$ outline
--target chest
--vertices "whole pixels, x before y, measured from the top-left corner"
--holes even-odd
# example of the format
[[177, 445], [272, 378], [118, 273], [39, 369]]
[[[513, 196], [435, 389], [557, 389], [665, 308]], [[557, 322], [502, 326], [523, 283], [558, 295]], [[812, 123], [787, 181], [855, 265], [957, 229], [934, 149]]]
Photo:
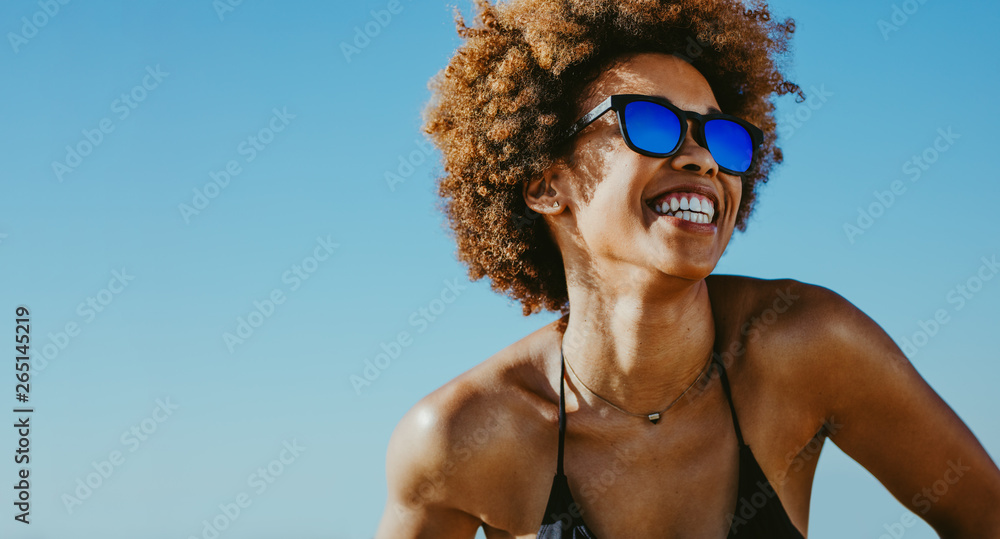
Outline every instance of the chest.
[[[683, 416], [666, 418], [656, 425], [641, 425], [646, 431], [612, 432], [602, 428], [600, 418], [573, 419], [573, 407], [569, 405], [564, 453], [564, 469], [574, 503], [548, 507], [557, 455], [557, 424], [549, 433], [526, 445], [519, 458], [512, 459], [483, 514], [484, 528], [489, 539], [535, 537], [544, 516], [556, 521], [579, 515], [599, 538], [658, 537], [669, 531], [672, 537], [726, 537], [732, 519], [739, 514], [739, 479], [749, 470], [741, 470], [739, 448], [728, 403], [719, 386], [706, 389], [703, 402]], [[806, 497], [804, 504], [791, 503], [790, 507], [803, 506], [808, 513], [808, 488], [800, 488], [806, 474], [811, 483], [810, 461], [804, 460], [794, 467], [769, 461], [761, 467], [770, 478], [782, 471], [781, 484], [775, 483], [775, 495]], [[551, 508], [556, 514], [546, 515]]]

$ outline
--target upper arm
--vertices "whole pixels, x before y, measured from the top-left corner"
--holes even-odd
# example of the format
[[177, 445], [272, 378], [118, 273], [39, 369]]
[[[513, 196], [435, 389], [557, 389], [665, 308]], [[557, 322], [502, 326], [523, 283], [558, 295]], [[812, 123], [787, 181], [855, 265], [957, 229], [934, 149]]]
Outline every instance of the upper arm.
[[870, 472], [905, 506], [929, 523], [943, 537], [979, 537], [1000, 538], [1000, 471], [972, 432], [940, 396], [928, 385], [885, 331], [869, 317], [841, 296], [825, 288], [801, 283], [803, 306], [797, 323], [807, 335], [809, 357], [803, 357], [801, 374], [812, 385], [813, 405], [831, 427], [830, 440]]
[[455, 490], [447, 479], [453, 458], [449, 455], [445, 414], [425, 399], [412, 408], [400, 421], [394, 430], [388, 446], [386, 461], [388, 497], [375, 539], [473, 539], [480, 525], [480, 520], [457, 507]]

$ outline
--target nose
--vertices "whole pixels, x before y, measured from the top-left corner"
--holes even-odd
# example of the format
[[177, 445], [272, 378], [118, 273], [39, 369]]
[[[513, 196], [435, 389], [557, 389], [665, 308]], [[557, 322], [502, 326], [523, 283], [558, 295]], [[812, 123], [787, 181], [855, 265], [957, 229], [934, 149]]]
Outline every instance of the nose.
[[701, 127], [700, 122], [694, 119], [688, 119], [688, 129], [679, 149], [670, 159], [672, 167], [678, 170], [687, 170], [709, 176], [714, 175], [719, 167], [712, 156], [710, 151], [696, 140], [695, 135]]

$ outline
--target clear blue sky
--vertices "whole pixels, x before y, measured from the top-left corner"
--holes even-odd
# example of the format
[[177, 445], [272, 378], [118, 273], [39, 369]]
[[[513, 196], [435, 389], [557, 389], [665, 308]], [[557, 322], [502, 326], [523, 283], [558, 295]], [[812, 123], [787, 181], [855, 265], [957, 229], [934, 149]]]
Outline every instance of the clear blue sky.
[[[226, 504], [245, 503], [220, 538], [371, 538], [385, 501], [384, 450], [395, 423], [419, 398], [555, 317], [552, 313], [523, 318], [519, 307], [491, 292], [485, 280], [469, 284], [433, 203], [439, 155], [434, 151], [392, 190], [384, 176], [419, 147], [420, 111], [428, 96], [427, 83], [459, 45], [446, 2], [406, 0], [364, 48], [346, 59], [342, 48], [389, 0], [286, 2], [245, 1], [220, 17], [210, 0], [182, 2], [70, 1], [50, 17], [36, 0], [0, 3], [2, 98], [0, 186], [0, 333], [14, 334], [15, 306], [30, 307], [36, 369], [31, 386], [31, 527], [12, 521], [15, 429], [0, 432], [1, 536], [19, 539], [69, 537], [114, 539], [199, 537]], [[777, 101], [783, 124], [784, 162], [764, 188], [748, 233], [736, 236], [716, 271], [768, 278], [789, 277], [832, 288], [867, 312], [900, 344], [943, 308], [949, 319], [910, 356], [919, 371], [970, 426], [995, 459], [1000, 455], [997, 331], [1000, 318], [1000, 278], [987, 281], [959, 303], [956, 289], [978, 274], [982, 258], [1000, 255], [995, 157], [1000, 110], [997, 100], [1000, 4], [985, 2], [894, 2], [917, 10], [885, 37], [877, 21], [891, 21], [894, 1], [780, 2], [773, 9], [798, 20], [791, 74], [817, 100], [798, 105], [788, 96]], [[878, 537], [906, 511], [866, 471], [827, 443], [816, 475], [810, 524], [811, 538]], [[360, 397], [348, 380], [403, 330], [413, 339]], [[454, 279], [465, 290], [432, 321], [420, 326], [411, 317], [434, 302]], [[7, 347], [2, 398], [6, 424], [14, 421], [13, 355]], [[852, 236], [844, 231], [874, 204], [875, 217]], [[896, 197], [886, 209], [874, 193], [889, 191], [898, 180]], [[907, 530], [906, 539], [935, 537], [923, 524]], [[934, 161], [924, 170], [910, 160], [924, 154]]]

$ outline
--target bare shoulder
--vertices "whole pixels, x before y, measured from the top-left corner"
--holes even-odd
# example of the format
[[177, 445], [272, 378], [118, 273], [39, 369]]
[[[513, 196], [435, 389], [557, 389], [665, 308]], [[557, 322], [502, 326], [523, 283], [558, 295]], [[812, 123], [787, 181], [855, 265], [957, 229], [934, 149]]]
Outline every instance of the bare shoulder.
[[755, 395], [755, 405], [762, 409], [781, 409], [798, 418], [793, 436], [797, 438], [814, 432], [831, 421], [829, 389], [823, 382], [842, 367], [842, 355], [867, 343], [881, 343], [886, 351], [892, 349], [892, 341], [877, 324], [841, 295], [826, 287], [793, 279], [763, 279], [733, 275], [718, 275], [707, 281], [712, 293], [713, 312], [722, 325], [723, 339], [721, 354], [727, 366], [732, 365], [734, 373]]
[[[1000, 501], [1000, 470], [964, 422], [920, 375], [889, 335], [871, 318], [844, 297], [825, 287], [792, 280], [760, 280], [726, 276], [718, 287], [722, 293], [738, 291], [745, 307], [738, 315], [740, 326], [723, 328], [745, 340], [745, 374], [757, 381], [744, 386], [758, 391], [759, 409], [780, 410], [783, 425], [792, 417], [799, 424], [821, 419], [835, 445], [873, 474], [899, 501], [931, 525], [940, 536], [999, 537], [1000, 515], [994, 509]], [[947, 490], [947, 497], [931, 494], [929, 484]]]
[[474, 514], [483, 506], [484, 486], [503, 479], [503, 474], [509, 474], [510, 456], [522, 449], [536, 432], [543, 432], [547, 409], [542, 396], [548, 384], [544, 370], [534, 356], [532, 345], [533, 337], [528, 336], [490, 357], [446, 383], [417, 402], [401, 419], [394, 430], [387, 449], [386, 467], [390, 490], [405, 509], [418, 511], [430, 507], [443, 507]]
[[734, 275], [713, 275], [708, 282], [712, 290], [713, 310], [725, 310], [715, 316], [722, 319], [729, 332], [739, 335], [747, 348], [758, 353], [746, 356], [770, 360], [773, 367], [802, 365], [807, 353], [835, 344], [843, 344], [842, 339], [859, 339], [866, 328], [870, 331], [878, 328], [873, 321], [840, 294], [826, 287], [789, 278], [777, 279], [764, 279]]
[[742, 298], [735, 319], [727, 324], [731, 340], [739, 340], [746, 348], [737, 367], [764, 392], [781, 401], [770, 403], [796, 410], [802, 416], [836, 425], [836, 418], [830, 417], [858, 393], [871, 390], [870, 384], [847, 383], [861, 376], [884, 380], [905, 379], [917, 384], [919, 377], [909, 361], [879, 324], [840, 294], [826, 287], [790, 279], [760, 279], [738, 276], [720, 276], [725, 284], [719, 287]]
[[748, 348], [756, 349], [758, 358], [771, 358], [776, 371], [796, 375], [814, 375], [825, 369], [835, 367], [830, 363], [840, 355], [834, 352], [875, 344], [892, 344], [891, 340], [876, 322], [840, 294], [826, 287], [791, 279], [756, 279], [744, 278], [750, 291], [740, 327], [740, 334], [746, 337]]

